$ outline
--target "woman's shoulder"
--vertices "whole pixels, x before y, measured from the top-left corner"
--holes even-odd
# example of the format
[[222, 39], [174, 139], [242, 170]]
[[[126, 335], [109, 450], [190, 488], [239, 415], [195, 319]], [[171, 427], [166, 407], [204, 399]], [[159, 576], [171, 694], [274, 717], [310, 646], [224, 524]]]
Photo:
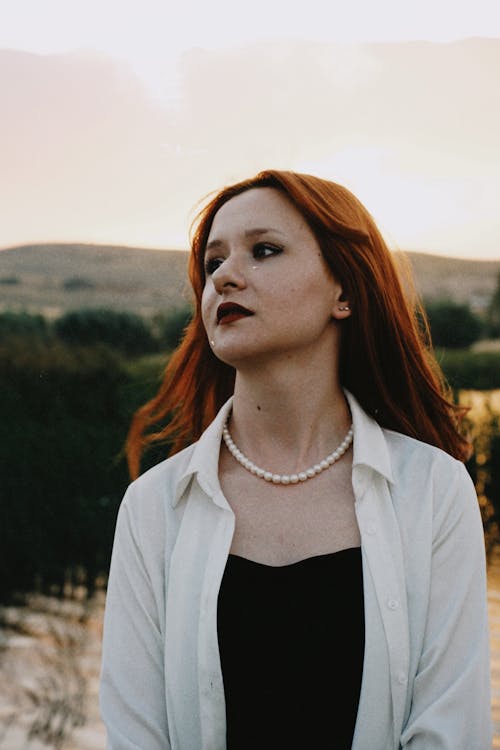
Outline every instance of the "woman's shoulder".
[[444, 450], [403, 433], [384, 427], [365, 412], [353, 395], [346, 391], [355, 424], [355, 454], [361, 463], [377, 468], [396, 486], [406, 487], [440, 479], [445, 484], [454, 478], [468, 476], [463, 464]]
[[395, 431], [384, 429], [384, 434], [389, 451], [393, 476], [393, 496], [404, 502], [409, 497], [421, 507], [430, 501], [435, 513], [447, 506], [464, 507], [472, 503], [477, 506], [477, 498], [472, 480], [464, 464], [442, 449]]
[[178, 480], [186, 470], [188, 466], [197, 443], [193, 443], [182, 450], [156, 464], [143, 473], [135, 480], [130, 484], [138, 491], [147, 490], [152, 489], [158, 485], [163, 486], [167, 483], [169, 484]]
[[118, 514], [115, 539], [133, 539], [135, 544], [140, 548], [145, 559], [147, 558], [151, 570], [161, 568], [162, 562], [174, 543], [182, 519], [183, 508], [175, 504], [177, 487], [188, 466], [194, 446], [190, 446], [182, 451], [168, 458], [149, 469], [137, 479], [130, 483], [121, 502]]
[[169, 457], [150, 468], [129, 484], [122, 503], [127, 506], [130, 512], [137, 514], [145, 514], [150, 515], [157, 511], [163, 515], [173, 508], [179, 484], [188, 468], [196, 443]]
[[385, 439], [391, 456], [391, 460], [394, 467], [401, 466], [405, 468], [410, 463], [418, 463], [427, 467], [438, 466], [442, 469], [453, 472], [457, 470], [457, 467], [463, 465], [462, 462], [456, 459], [444, 450], [435, 446], [404, 434], [386, 428], [382, 428]]

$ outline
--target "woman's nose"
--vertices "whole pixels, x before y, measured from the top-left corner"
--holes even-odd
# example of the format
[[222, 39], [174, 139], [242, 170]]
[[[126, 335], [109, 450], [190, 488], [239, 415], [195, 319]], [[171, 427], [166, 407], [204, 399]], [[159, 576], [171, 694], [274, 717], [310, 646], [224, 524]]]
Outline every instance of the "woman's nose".
[[216, 290], [221, 295], [224, 290], [229, 288], [238, 289], [242, 289], [246, 287], [246, 282], [241, 260], [235, 258], [230, 256], [224, 260], [211, 276]]

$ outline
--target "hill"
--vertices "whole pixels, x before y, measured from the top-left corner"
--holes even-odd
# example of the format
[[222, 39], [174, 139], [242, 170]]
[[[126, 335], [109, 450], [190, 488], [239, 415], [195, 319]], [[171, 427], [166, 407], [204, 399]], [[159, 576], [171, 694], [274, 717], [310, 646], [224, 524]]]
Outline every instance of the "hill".
[[[132, 310], [148, 316], [157, 311], [182, 306], [191, 298], [187, 277], [187, 253], [182, 251], [79, 244], [46, 244], [14, 247], [0, 251], [0, 308], [23, 309], [42, 312], [52, 317], [68, 310], [83, 307], [106, 307]], [[412, 265], [419, 293], [427, 298], [449, 298], [470, 303], [477, 310], [487, 304], [496, 286], [496, 278], [500, 270], [500, 261], [479, 261], [458, 259], [413, 252], [406, 254]]]
[[166, 251], [127, 247], [74, 244], [55, 244], [51, 245], [32, 245], [9, 248], [0, 252], [0, 304], [2, 308], [19, 308], [42, 312], [52, 318], [67, 310], [85, 307], [105, 307], [130, 310], [146, 315], [162, 310], [181, 306], [189, 300], [189, 286], [187, 280], [187, 253], [173, 250]]
[[410, 259], [418, 292], [424, 299], [450, 299], [455, 301], [469, 304], [472, 309], [482, 312], [488, 304], [496, 288], [498, 275], [500, 271], [500, 260], [474, 260], [441, 256], [424, 253], [408, 252], [405, 256]]

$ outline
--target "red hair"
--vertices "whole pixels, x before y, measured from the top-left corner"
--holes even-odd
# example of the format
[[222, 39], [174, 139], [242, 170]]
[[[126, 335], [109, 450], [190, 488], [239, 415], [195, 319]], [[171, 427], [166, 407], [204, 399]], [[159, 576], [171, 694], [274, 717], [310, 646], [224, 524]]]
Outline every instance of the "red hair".
[[195, 296], [195, 311], [182, 342], [170, 359], [157, 395], [137, 411], [133, 418], [127, 441], [127, 453], [131, 477], [139, 475], [141, 457], [146, 447], [158, 441], [169, 443], [173, 454], [198, 438], [234, 390], [235, 370], [216, 358], [209, 345], [201, 317], [201, 298], [205, 281], [204, 252], [214, 216], [222, 205], [233, 197], [253, 188], [271, 187], [283, 192], [308, 223], [334, 276], [341, 284], [352, 311], [351, 316], [344, 320], [340, 356], [340, 381], [357, 399], [365, 411], [381, 425], [439, 447], [460, 460], [466, 460], [470, 454], [469, 443], [458, 433], [457, 422], [465, 410], [453, 404], [439, 367], [431, 351], [429, 331], [424, 311], [415, 296], [405, 293], [392, 256], [370, 214], [352, 193], [340, 185], [317, 177], [285, 171], [267, 170], [252, 178], [222, 189], [200, 212], [193, 235], [188, 273]]

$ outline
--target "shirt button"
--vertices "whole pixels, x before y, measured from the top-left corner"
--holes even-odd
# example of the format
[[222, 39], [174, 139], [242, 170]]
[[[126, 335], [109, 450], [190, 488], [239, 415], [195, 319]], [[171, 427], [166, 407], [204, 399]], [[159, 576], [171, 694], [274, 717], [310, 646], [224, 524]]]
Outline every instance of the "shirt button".
[[400, 604], [399, 600], [394, 598], [392, 598], [387, 600], [387, 605], [390, 610], [396, 610], [399, 608]]
[[400, 685], [405, 685], [407, 681], [406, 673], [400, 672], [397, 677], [397, 680]]
[[374, 535], [376, 532], [376, 525], [373, 523], [371, 522], [367, 524], [366, 529], [366, 533], [370, 535]]

